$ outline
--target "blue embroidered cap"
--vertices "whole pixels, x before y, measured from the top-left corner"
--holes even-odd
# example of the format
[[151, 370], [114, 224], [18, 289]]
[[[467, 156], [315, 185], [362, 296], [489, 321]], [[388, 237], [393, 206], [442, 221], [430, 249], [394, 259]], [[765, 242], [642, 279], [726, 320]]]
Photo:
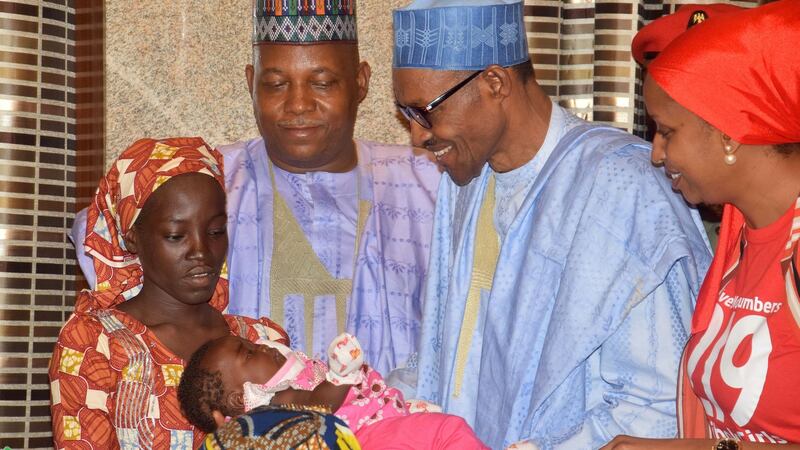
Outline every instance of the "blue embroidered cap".
[[523, 19], [523, 2], [519, 0], [416, 0], [410, 6], [393, 11], [394, 45], [394, 68], [422, 68], [438, 70], [480, 70], [494, 64], [506, 67], [521, 63], [529, 60], [527, 41]]

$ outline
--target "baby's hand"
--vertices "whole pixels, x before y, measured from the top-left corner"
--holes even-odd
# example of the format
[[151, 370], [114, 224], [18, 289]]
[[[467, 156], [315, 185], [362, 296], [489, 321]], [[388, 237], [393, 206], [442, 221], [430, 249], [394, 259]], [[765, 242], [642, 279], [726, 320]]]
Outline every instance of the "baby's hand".
[[522, 441], [513, 444], [505, 449], [508, 450], [538, 450], [539, 447], [535, 444], [529, 441]]
[[363, 379], [363, 373], [360, 369], [364, 363], [363, 352], [359, 342], [355, 337], [347, 333], [343, 333], [333, 340], [328, 349], [329, 371], [326, 375], [326, 380], [335, 385], [354, 385], [360, 383]]
[[442, 410], [441, 406], [419, 399], [412, 399], [405, 402], [407, 408], [410, 414], [417, 413], [441, 413]]

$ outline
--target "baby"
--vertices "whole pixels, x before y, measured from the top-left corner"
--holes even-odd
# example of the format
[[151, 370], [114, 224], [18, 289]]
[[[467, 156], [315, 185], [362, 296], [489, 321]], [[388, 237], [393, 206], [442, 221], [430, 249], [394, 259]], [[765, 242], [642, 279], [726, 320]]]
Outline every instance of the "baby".
[[309, 358], [302, 353], [272, 341], [255, 344], [235, 336], [226, 336], [208, 342], [194, 353], [184, 371], [178, 391], [178, 396], [187, 419], [202, 431], [209, 433], [224, 425], [228, 417], [235, 417], [266, 405], [287, 405], [319, 406], [332, 412], [346, 423], [365, 447], [364, 439], [375, 442], [401, 439], [414, 441], [415, 448], [445, 448], [486, 449], [463, 419], [445, 414], [429, 413], [409, 414], [401, 393], [397, 390], [386, 386], [381, 375], [363, 363], [363, 356], [358, 341], [352, 335], [342, 334], [329, 345], [328, 353], [330, 366], [319, 360]]
[[330, 368], [322, 361], [309, 358], [301, 352], [296, 352], [277, 342], [266, 341], [256, 344], [234, 336], [226, 336], [210, 341], [195, 352], [184, 371], [178, 393], [187, 418], [202, 431], [211, 432], [224, 423], [227, 417], [237, 416], [263, 405], [291, 405], [324, 406], [344, 420], [353, 431], [374, 421], [408, 413], [399, 390], [386, 387], [380, 375], [364, 364], [360, 346], [353, 336], [342, 334], [329, 347]]

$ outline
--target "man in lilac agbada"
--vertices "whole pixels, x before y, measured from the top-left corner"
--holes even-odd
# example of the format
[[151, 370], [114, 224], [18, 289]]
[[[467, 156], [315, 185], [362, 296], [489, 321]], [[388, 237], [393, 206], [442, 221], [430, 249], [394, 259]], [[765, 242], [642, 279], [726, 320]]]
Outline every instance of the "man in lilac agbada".
[[[310, 0], [294, 10], [277, 11], [267, 2], [254, 2], [253, 61], [246, 69], [246, 77], [261, 138], [222, 147], [227, 195], [229, 247], [230, 312], [254, 317], [268, 316], [285, 327], [294, 349], [324, 357], [328, 343], [343, 330], [356, 335], [363, 345], [367, 363], [384, 373], [404, 363], [416, 349], [421, 310], [420, 299], [427, 260], [436, 191], [440, 175], [435, 165], [406, 146], [393, 146], [353, 140], [357, 108], [368, 92], [370, 66], [359, 59], [354, 0]], [[90, 258], [80, 252], [81, 266], [93, 285]], [[79, 216], [73, 233], [79, 243], [86, 231]]]

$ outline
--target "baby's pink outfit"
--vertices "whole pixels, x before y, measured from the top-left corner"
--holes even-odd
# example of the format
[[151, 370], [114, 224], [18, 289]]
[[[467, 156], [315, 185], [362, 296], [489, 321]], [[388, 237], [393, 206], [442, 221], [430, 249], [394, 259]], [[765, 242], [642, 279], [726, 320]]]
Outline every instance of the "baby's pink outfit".
[[345, 421], [354, 433], [365, 426], [390, 417], [404, 416], [409, 414], [401, 392], [394, 388], [387, 387], [382, 377], [379, 373], [363, 363], [363, 354], [356, 338], [346, 333], [336, 338], [328, 348], [330, 367], [320, 360], [309, 358], [304, 354], [273, 342], [263, 343], [279, 350], [288, 359], [275, 375], [265, 384], [244, 383], [245, 411], [269, 403], [276, 392], [289, 388], [310, 391], [326, 380], [336, 385], [352, 385], [345, 399], [335, 415]]
[[404, 416], [409, 414], [401, 392], [395, 388], [387, 387], [381, 375], [376, 371], [366, 365], [361, 368], [364, 377], [363, 381], [351, 388], [341, 407], [334, 414], [347, 422], [354, 433], [366, 426], [387, 418], [399, 416]]
[[328, 349], [329, 365], [319, 360], [311, 359], [301, 352], [296, 352], [280, 344], [269, 342], [262, 343], [277, 349], [286, 357], [286, 362], [266, 384], [244, 383], [245, 410], [269, 404], [275, 393], [290, 388], [310, 391], [326, 380], [336, 385], [352, 385], [341, 406], [334, 414], [346, 422], [354, 433], [364, 449], [377, 450], [385, 449], [404, 450], [431, 449], [488, 450], [462, 418], [450, 415], [428, 412], [410, 414], [400, 391], [387, 386], [379, 373], [363, 363], [363, 354], [357, 340], [349, 334], [342, 334], [333, 341]]

